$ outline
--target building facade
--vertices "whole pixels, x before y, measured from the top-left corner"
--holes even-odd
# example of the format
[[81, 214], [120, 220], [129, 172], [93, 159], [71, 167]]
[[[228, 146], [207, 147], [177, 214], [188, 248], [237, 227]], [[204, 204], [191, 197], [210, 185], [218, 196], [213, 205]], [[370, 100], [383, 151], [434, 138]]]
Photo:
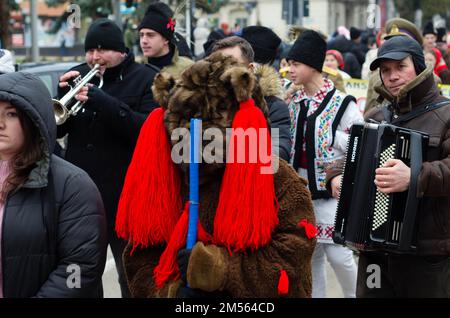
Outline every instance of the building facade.
[[218, 25], [225, 22], [232, 28], [236, 25], [243, 27], [249, 25], [262, 25], [273, 29], [280, 37], [286, 38], [290, 25], [302, 25], [305, 27], [319, 30], [326, 34], [331, 34], [341, 25], [348, 27], [354, 26], [365, 29], [369, 26], [369, 20], [373, 9], [370, 5], [375, 1], [371, 0], [256, 0], [252, 1], [240, 0], [231, 0], [229, 3], [221, 8], [218, 13], [208, 16], [211, 19], [218, 21]]

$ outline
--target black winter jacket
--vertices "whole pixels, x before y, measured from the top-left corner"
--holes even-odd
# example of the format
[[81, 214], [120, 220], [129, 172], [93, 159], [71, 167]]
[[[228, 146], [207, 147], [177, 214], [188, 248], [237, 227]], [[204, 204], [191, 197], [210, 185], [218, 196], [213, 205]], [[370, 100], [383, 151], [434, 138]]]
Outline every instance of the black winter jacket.
[[292, 145], [290, 135], [290, 122], [289, 111], [287, 105], [284, 101], [279, 98], [275, 96], [266, 96], [265, 99], [269, 109], [269, 119], [271, 124], [271, 128], [279, 128], [279, 157], [289, 162], [290, 158], [290, 153]]
[[277, 128], [279, 133], [278, 140], [276, 140], [275, 136], [272, 136], [272, 143], [274, 147], [278, 143], [279, 152], [278, 156], [283, 159], [289, 162], [292, 143], [291, 145], [290, 128], [290, 118], [288, 106], [279, 96], [283, 96], [283, 91], [281, 79], [275, 69], [268, 65], [259, 65], [256, 69], [255, 73], [262, 94], [268, 107], [269, 113], [270, 128]]
[[[130, 52], [120, 65], [106, 70], [104, 76], [104, 82], [101, 90], [113, 97], [115, 102], [103, 105], [96, 105], [99, 111], [92, 111], [88, 101], [83, 110], [79, 112], [77, 116], [71, 117], [62, 125], [58, 126], [58, 138], [62, 137], [68, 132], [67, 149], [65, 155], [65, 159], [86, 171], [98, 187], [102, 196], [107, 216], [108, 226], [113, 229], [117, 206], [126, 172], [132, 156], [141, 127], [148, 115], [158, 105], [154, 102], [151, 87], [157, 70], [149, 66], [139, 64], [134, 61], [134, 57]], [[85, 63], [71, 69], [79, 71], [81, 75], [85, 75], [90, 69]], [[68, 91], [59, 89], [59, 99]]]
[[56, 140], [56, 127], [51, 98], [45, 85], [34, 75], [19, 72], [0, 76], [0, 100], [7, 101], [27, 114], [37, 126], [43, 141], [42, 145], [45, 156], [30, 173], [24, 185], [9, 194], [4, 208], [1, 245], [1, 258], [3, 273], [3, 292], [5, 297], [101, 297], [101, 280], [106, 258], [106, 220], [100, 194], [96, 186], [85, 172], [60, 158], [52, 155]]

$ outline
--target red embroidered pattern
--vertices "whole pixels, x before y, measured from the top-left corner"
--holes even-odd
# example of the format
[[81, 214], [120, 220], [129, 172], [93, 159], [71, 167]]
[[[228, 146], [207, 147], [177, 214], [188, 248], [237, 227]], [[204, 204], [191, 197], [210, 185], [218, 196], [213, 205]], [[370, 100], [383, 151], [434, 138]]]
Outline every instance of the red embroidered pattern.
[[315, 94], [312, 98], [308, 98], [304, 89], [299, 90], [295, 97], [295, 102], [299, 102], [303, 99], [306, 99], [310, 101], [309, 106], [308, 115], [312, 114], [320, 105], [325, 98], [328, 93], [334, 88], [334, 84], [328, 79], [324, 78], [325, 83], [319, 91], [315, 93]]
[[318, 238], [327, 239], [332, 239], [333, 232], [334, 230], [334, 226], [324, 225], [317, 225], [317, 236]]

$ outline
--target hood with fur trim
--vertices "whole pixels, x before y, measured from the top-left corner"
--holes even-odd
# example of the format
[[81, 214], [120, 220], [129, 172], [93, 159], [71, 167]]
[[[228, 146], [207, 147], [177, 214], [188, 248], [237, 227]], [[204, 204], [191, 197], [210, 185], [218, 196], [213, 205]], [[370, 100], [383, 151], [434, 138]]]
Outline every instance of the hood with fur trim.
[[262, 95], [265, 97], [274, 96], [283, 99], [283, 88], [281, 79], [279, 75], [274, 68], [268, 65], [265, 64], [261, 65], [257, 65], [255, 72], [254, 72], [261, 90]]

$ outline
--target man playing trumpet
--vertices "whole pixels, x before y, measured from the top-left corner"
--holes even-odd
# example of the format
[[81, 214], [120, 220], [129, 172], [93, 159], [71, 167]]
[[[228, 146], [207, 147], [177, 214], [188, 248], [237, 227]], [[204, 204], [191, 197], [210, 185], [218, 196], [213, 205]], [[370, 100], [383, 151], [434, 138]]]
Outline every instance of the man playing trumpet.
[[151, 88], [157, 70], [147, 66], [136, 63], [133, 54], [125, 46], [122, 32], [114, 22], [106, 19], [101, 19], [96, 21], [90, 26], [85, 39], [86, 62], [70, 70], [60, 78], [58, 100], [69, 92], [68, 82], [78, 76], [84, 77], [96, 63], [100, 65], [100, 73], [103, 79], [103, 85], [99, 89], [100, 77], [94, 76], [90, 82], [75, 94], [75, 101], [83, 102], [82, 107], [75, 116], [69, 116], [65, 122], [58, 126], [58, 139], [68, 134], [65, 159], [86, 171], [98, 186], [104, 202], [108, 225], [108, 241], [111, 247], [115, 260], [123, 298], [128, 296], [128, 288], [123, 274], [121, 256], [126, 243], [118, 239], [114, 232], [114, 228], [117, 205], [126, 171], [129, 164], [140, 129], [146, 118], [156, 105], [153, 99]]

